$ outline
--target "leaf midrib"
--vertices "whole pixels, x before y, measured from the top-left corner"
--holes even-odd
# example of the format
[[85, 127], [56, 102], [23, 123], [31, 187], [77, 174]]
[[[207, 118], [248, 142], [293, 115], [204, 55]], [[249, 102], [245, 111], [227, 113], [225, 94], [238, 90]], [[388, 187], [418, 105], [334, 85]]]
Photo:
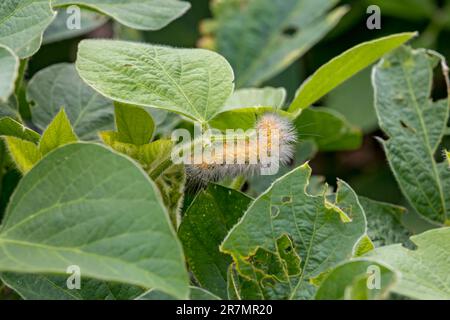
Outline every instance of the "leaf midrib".
[[[412, 99], [413, 105], [419, 119], [423, 134], [426, 141], [426, 148], [429, 156], [431, 160], [432, 170], [439, 190], [439, 194], [441, 203], [441, 206], [443, 210], [442, 214], [438, 212], [438, 215], [445, 219], [447, 210], [446, 208], [445, 199], [442, 186], [439, 175], [434, 158], [434, 155], [431, 149], [430, 140], [428, 135], [428, 131], [423, 119], [421, 111], [417, 101], [417, 98], [412, 87], [411, 81], [407, 74], [404, 64], [401, 64], [401, 68], [408, 87], [408, 91]], [[435, 210], [432, 206], [433, 211]]]
[[[187, 97], [181, 88], [172, 77], [168, 74], [166, 69], [154, 58], [150, 56], [147, 57], [152, 60], [158, 64], [163, 72], [167, 75], [172, 82], [174, 82], [178, 90], [182, 95], [183, 97], [188, 103], [192, 112], [196, 114], [200, 119], [193, 119], [198, 120], [204, 121], [205, 120], [199, 112], [193, 105], [192, 103]], [[82, 58], [94, 64], [100, 65], [105, 68], [109, 69], [109, 70], [114, 72], [118, 72], [118, 70], [108, 65], [95, 60], [90, 59], [86, 56], [82, 57]], [[154, 90], [150, 90], [152, 94], [160, 97], [170, 101], [174, 101], [169, 97], [165, 96], [158, 92]], [[142, 105], [147, 106], [153, 106], [154, 108], [166, 110], [166, 108], [155, 105], [149, 103], [145, 103], [141, 102]], [[133, 81], [136, 85], [144, 89], [152, 89], [138, 81]], [[177, 105], [174, 105], [186, 116], [192, 119], [193, 115], [185, 112]], [[96, 90], [97, 86], [91, 81], [87, 82], [97, 91], [103, 92], [103, 90], [97, 89]], [[112, 99], [116, 99], [113, 95], [107, 92], [107, 97]], [[122, 99], [123, 100], [120, 102], [129, 103], [131, 102], [126, 99]], [[154, 50], [156, 48], [150, 48]]]

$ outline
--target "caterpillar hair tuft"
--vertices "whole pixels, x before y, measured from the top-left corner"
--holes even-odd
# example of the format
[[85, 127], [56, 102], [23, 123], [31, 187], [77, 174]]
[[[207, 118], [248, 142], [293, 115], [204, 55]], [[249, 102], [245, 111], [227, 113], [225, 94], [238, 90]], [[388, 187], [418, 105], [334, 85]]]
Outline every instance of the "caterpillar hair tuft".
[[[186, 165], [186, 169], [188, 180], [196, 185], [206, 186], [208, 182], [216, 182], [228, 178], [234, 178], [239, 176], [243, 176], [247, 177], [261, 173], [267, 165], [263, 160], [261, 155], [267, 154], [277, 158], [276, 160], [279, 164], [284, 165], [288, 164], [292, 160], [294, 153], [294, 146], [297, 141], [297, 137], [296, 130], [292, 122], [286, 118], [274, 113], [265, 113], [258, 118], [251, 133], [246, 132], [244, 143], [236, 143], [236, 139], [226, 140], [222, 146], [222, 152], [213, 152], [211, 158], [207, 161], [196, 159], [196, 154], [192, 159], [192, 164]], [[275, 142], [278, 147], [274, 149]], [[228, 162], [223, 160], [228, 158]], [[264, 141], [267, 143], [260, 143]]]

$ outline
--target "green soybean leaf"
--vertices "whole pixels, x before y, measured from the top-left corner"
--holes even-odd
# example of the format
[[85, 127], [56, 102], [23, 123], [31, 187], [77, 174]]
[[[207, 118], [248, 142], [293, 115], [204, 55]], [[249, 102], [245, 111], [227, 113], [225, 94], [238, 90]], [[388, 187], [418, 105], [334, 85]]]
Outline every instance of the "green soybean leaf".
[[99, 12], [109, 16], [126, 26], [136, 29], [143, 30], [157, 30], [161, 29], [184, 14], [190, 7], [189, 2], [176, 0], [52, 0], [53, 7], [58, 7], [72, 5], [79, 5]]
[[306, 191], [311, 173], [310, 167], [306, 164], [292, 171], [274, 182], [270, 188], [253, 202], [238, 224], [234, 226], [221, 245], [221, 251], [232, 255], [240, 275], [257, 288], [261, 297], [273, 299], [300, 299], [311, 298], [315, 290], [309, 283], [311, 279], [353, 256], [358, 241], [366, 235], [366, 222], [363, 210], [360, 206], [356, 195], [346, 183], [340, 181], [335, 203], [328, 201], [324, 194], [317, 196], [309, 195]]
[[184, 198], [184, 194], [186, 181], [186, 175], [184, 165], [177, 164], [179, 165], [170, 165], [159, 174], [158, 178], [156, 178], [155, 182], [159, 190], [160, 190], [163, 201], [169, 213], [173, 225], [176, 229], [180, 225], [181, 219], [181, 210]]
[[409, 230], [404, 225], [402, 221], [403, 217], [406, 213], [406, 209], [402, 207], [386, 203], [376, 201], [360, 196], [359, 199], [361, 205], [364, 209], [367, 221], [368, 236], [372, 241], [375, 247], [379, 247], [396, 243], [407, 243], [411, 234]]
[[187, 262], [198, 283], [204, 288], [217, 295], [223, 298], [227, 298], [227, 270], [232, 261], [230, 257], [220, 252], [219, 247], [229, 230], [236, 224], [247, 208], [252, 199], [237, 191], [221, 186], [212, 184], [197, 196], [189, 207], [183, 219], [179, 229], [178, 234], [183, 246]]
[[47, 44], [56, 42], [77, 37], [93, 31], [103, 25], [107, 22], [107, 18], [97, 13], [87, 10], [80, 10], [80, 23], [79, 28], [73, 28], [69, 29], [67, 26], [67, 22], [74, 16], [72, 11], [67, 12], [67, 9], [58, 9], [56, 17], [49, 27], [45, 30], [43, 38], [43, 44]]
[[236, 73], [236, 83], [239, 88], [259, 85], [282, 71], [307, 51], [330, 31], [347, 11], [346, 7], [341, 7], [329, 13], [328, 12], [338, 1], [331, 0], [251, 0], [228, 10], [219, 10], [216, 15], [215, 48], [229, 61]]
[[434, 52], [422, 50], [413, 50], [407, 47], [402, 47], [382, 60], [374, 69], [373, 80], [375, 91], [375, 105], [380, 126], [389, 138], [382, 142], [391, 168], [405, 196], [418, 213], [429, 220], [443, 224], [450, 217], [450, 171], [446, 163], [436, 163], [435, 155], [437, 151], [447, 125], [449, 114], [449, 100], [444, 100], [433, 102], [430, 98], [434, 68], [439, 63], [441, 58]]
[[8, 207], [0, 233], [0, 270], [24, 273], [49, 273], [64, 274], [68, 266], [77, 265], [83, 276], [101, 280], [115, 281], [128, 284], [157, 289], [180, 298], [186, 298], [188, 294], [188, 278], [184, 265], [182, 251], [169, 222], [168, 217], [156, 188], [143, 171], [127, 158], [117, 154], [104, 147], [94, 144], [77, 143], [61, 147], [44, 158], [22, 179], [14, 194]]
[[202, 288], [196, 287], [190, 287], [190, 299], [193, 300], [222, 300], [218, 296]]
[[18, 132], [20, 124], [10, 123], [15, 126], [14, 132], [10, 131], [9, 133], [17, 133], [13, 136], [6, 136], [6, 140], [10, 153], [18, 168], [22, 173], [26, 173], [45, 155], [51, 151], [59, 147], [72, 142], [76, 142], [78, 139], [74, 133], [66, 114], [62, 108], [43, 133], [39, 140], [39, 143], [36, 145], [37, 136], [30, 130], [23, 127], [23, 135]]
[[212, 127], [224, 131], [228, 129], [241, 129], [246, 130], [255, 128], [255, 124], [258, 118], [265, 113], [276, 113], [289, 119], [294, 120], [291, 114], [279, 109], [276, 109], [272, 107], [248, 107], [246, 108], [238, 109], [222, 112], [212, 119], [209, 123]]
[[144, 289], [134, 286], [116, 283], [102, 281], [86, 278], [80, 278], [80, 289], [68, 289], [67, 284], [67, 280], [70, 274], [65, 276], [51, 275], [24, 274], [5, 272], [0, 275], [1, 280], [9, 287], [18, 292], [23, 299], [28, 300], [125, 300], [134, 299], [143, 293]]
[[368, 252], [369, 252], [375, 248], [374, 244], [367, 234], [366, 234], [359, 240], [354, 251], [354, 257], [358, 257], [362, 256]]
[[255, 282], [248, 281], [241, 276], [239, 274], [234, 264], [229, 266], [227, 277], [227, 291], [229, 300], [243, 300], [244, 297], [247, 300], [261, 300], [265, 298]]
[[246, 108], [247, 107], [273, 107], [274, 109], [278, 109], [283, 107], [286, 100], [286, 90], [283, 88], [278, 88], [267, 87], [263, 88], [256, 88], [240, 89], [235, 91], [225, 104], [223, 111]]
[[42, 135], [39, 144], [39, 149], [42, 155], [43, 156], [55, 149], [61, 146], [72, 142], [76, 142], [78, 139], [74, 133], [70, 123], [63, 108], [52, 121]]
[[155, 127], [154, 121], [149, 113], [140, 107], [119, 103], [115, 103], [115, 118], [117, 130], [117, 138], [122, 142], [137, 145], [143, 145], [149, 143], [152, 139]]
[[0, 6], [0, 43], [9, 47], [22, 59], [26, 58], [34, 54], [40, 47], [42, 40], [42, 35], [44, 31], [52, 21], [55, 15], [51, 7], [49, 0], [3, 0]]
[[74, 65], [65, 63], [51, 66], [37, 73], [30, 81], [27, 90], [27, 100], [32, 104], [31, 111], [33, 123], [42, 131], [46, 128], [63, 106], [76, 134], [83, 140], [93, 140], [98, 138], [98, 131], [112, 129], [114, 121], [113, 118], [113, 103], [93, 90], [82, 81], [75, 69]]
[[303, 109], [308, 107], [339, 85], [344, 82], [357, 73], [375, 62], [388, 52], [400, 46], [414, 37], [417, 33], [400, 33], [360, 44], [348, 50], [321, 67], [307, 80], [301, 86], [298, 91], [296, 97], [289, 108], [289, 112], [298, 114]]
[[0, 102], [6, 102], [14, 90], [14, 84], [18, 75], [19, 64], [19, 60], [12, 50], [0, 44]]
[[280, 109], [284, 105], [286, 98], [286, 90], [283, 88], [278, 88], [266, 87], [261, 89], [257, 88], [242, 89], [236, 90], [226, 103], [221, 113], [216, 116], [210, 121], [210, 125], [213, 127], [224, 131], [228, 129], [243, 129], [245, 130], [253, 128], [258, 117], [260, 115], [266, 112], [277, 112], [285, 115], [291, 118], [290, 114], [284, 112]]
[[298, 137], [302, 140], [311, 140], [315, 142], [320, 151], [327, 151], [350, 150], [358, 149], [361, 145], [363, 136], [361, 130], [348, 123], [343, 116], [334, 110], [323, 108], [316, 108], [312, 109], [306, 109], [295, 119], [294, 123], [298, 133]]
[[446, 151], [446, 157], [450, 168], [450, 152], [448, 151]]
[[14, 118], [12, 119], [19, 120], [20, 116], [18, 108], [18, 104], [17, 99], [15, 95], [11, 95], [7, 101], [3, 102], [0, 101], [0, 118], [7, 117]]
[[[190, 289], [189, 298], [191, 300], [220, 300], [220, 298], [212, 293], [202, 288], [191, 286], [188, 288]], [[137, 300], [177, 300], [173, 296], [169, 295], [157, 290], [150, 290], [137, 298]]]
[[449, 266], [450, 256], [450, 227], [431, 230], [416, 236], [412, 236], [411, 241], [418, 247], [413, 250], [408, 249], [399, 244], [392, 245], [378, 248], [368, 254], [367, 257], [385, 264], [399, 272], [401, 276], [398, 285], [393, 288], [393, 291], [400, 294], [414, 299], [437, 300], [442, 299], [446, 300], [450, 299], [450, 270]]
[[158, 168], [170, 155], [173, 144], [170, 140], [163, 139], [155, 141], [142, 145], [137, 145], [121, 142], [117, 136], [117, 132], [107, 131], [100, 134], [101, 138], [105, 144], [110, 146], [118, 152], [125, 154], [139, 162], [145, 171], [151, 176], [158, 178], [161, 172], [156, 173]]
[[395, 271], [386, 266], [380, 264], [374, 261], [367, 259], [358, 259], [342, 263], [327, 274], [320, 286], [314, 298], [320, 300], [377, 300], [387, 298], [390, 290], [398, 281], [398, 276]]
[[40, 135], [36, 132], [26, 127], [20, 123], [13, 119], [8, 117], [0, 118], [0, 136], [10, 136], [36, 143], [40, 140]]
[[168, 110], [182, 114], [200, 122], [206, 122], [219, 112], [233, 91], [233, 71], [225, 59], [216, 53], [200, 49], [180, 49], [120, 41], [94, 40], [85, 40], [80, 43], [76, 65], [80, 75], [89, 85], [105, 96], [119, 102]]
[[[172, 164], [170, 157], [172, 150], [173, 143], [169, 140], [159, 140], [140, 145], [130, 143], [122, 142], [119, 132], [102, 132], [100, 135], [104, 143], [119, 152], [127, 155], [136, 160], [155, 182], [161, 194], [164, 203], [169, 213], [170, 218], [175, 228], [177, 228], [181, 219], [180, 212], [184, 196], [184, 189], [186, 178], [184, 166], [180, 164], [178, 165]], [[121, 117], [121, 113], [126, 109], [115, 113], [117, 117]], [[128, 121], [134, 118], [132, 116], [127, 116]], [[116, 110], [123, 107], [123, 106], [116, 106]], [[132, 122], [128, 123], [132, 126]], [[147, 137], [151, 135], [147, 133]]]
[[26, 173], [41, 159], [42, 155], [38, 147], [35, 143], [12, 136], [6, 136], [5, 139], [9, 152], [15, 163], [20, 172]]

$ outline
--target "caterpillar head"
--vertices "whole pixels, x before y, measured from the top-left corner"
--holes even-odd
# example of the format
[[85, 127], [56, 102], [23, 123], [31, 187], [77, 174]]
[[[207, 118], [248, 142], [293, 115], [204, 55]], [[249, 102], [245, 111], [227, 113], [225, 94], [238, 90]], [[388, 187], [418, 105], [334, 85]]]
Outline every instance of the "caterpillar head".
[[297, 140], [297, 135], [296, 130], [292, 122], [288, 119], [277, 114], [273, 113], [265, 113], [258, 119], [256, 125], [256, 129], [259, 134], [266, 134], [268, 140], [272, 140], [270, 139], [277, 134], [279, 143], [279, 159], [281, 164], [285, 165], [289, 163], [292, 159], [294, 154], [294, 147]]

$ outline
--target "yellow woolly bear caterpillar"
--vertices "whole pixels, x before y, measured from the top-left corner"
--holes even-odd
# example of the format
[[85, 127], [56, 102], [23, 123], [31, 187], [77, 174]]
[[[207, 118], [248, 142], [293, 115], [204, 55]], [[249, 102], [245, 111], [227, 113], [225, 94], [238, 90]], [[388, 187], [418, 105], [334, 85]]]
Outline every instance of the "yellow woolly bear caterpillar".
[[276, 172], [278, 169], [278, 164], [285, 165], [291, 161], [294, 153], [294, 145], [297, 140], [296, 130], [293, 124], [286, 118], [274, 113], [265, 113], [257, 121], [254, 129], [244, 135], [226, 135], [227, 139], [221, 141], [221, 148], [215, 148], [206, 158], [204, 153], [205, 149], [203, 147], [201, 153], [195, 154], [191, 157], [191, 164], [186, 164], [186, 171], [189, 180], [200, 185], [205, 185], [209, 182], [216, 182], [228, 178], [233, 178], [239, 176], [250, 176], [256, 174], [260, 174], [274, 163], [267, 163], [264, 158], [264, 154], [273, 161], [272, 157], [276, 157]]

